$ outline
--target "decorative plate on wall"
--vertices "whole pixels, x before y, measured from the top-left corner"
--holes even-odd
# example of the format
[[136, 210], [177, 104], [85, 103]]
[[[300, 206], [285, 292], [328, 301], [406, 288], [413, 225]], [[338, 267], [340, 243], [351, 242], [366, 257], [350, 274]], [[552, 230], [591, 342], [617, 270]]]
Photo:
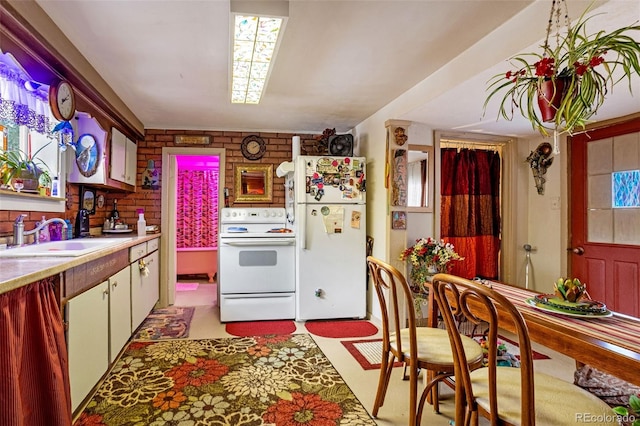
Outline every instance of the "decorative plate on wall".
[[241, 151], [244, 157], [249, 160], [257, 160], [263, 157], [266, 151], [266, 144], [264, 140], [260, 137], [256, 135], [251, 135], [244, 138], [241, 145]]

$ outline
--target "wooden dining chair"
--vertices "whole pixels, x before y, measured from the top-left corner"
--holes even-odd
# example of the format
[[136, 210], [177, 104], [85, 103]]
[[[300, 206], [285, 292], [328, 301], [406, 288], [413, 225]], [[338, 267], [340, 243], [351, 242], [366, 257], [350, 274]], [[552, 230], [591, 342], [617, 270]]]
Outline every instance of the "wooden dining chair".
[[[382, 356], [379, 382], [372, 414], [376, 418], [379, 408], [383, 405], [395, 359], [408, 365], [410, 387], [409, 414], [409, 426], [420, 425], [423, 407], [428, 395], [432, 394], [432, 401], [435, 411], [439, 413], [438, 389], [437, 384], [454, 373], [454, 362], [447, 331], [439, 328], [423, 327], [416, 327], [416, 323], [412, 292], [404, 276], [394, 267], [371, 256], [367, 256], [367, 263], [381, 308], [382, 324]], [[483, 355], [480, 345], [471, 338], [463, 336], [460, 341], [464, 342], [470, 369], [478, 368], [482, 365]], [[418, 403], [418, 376], [421, 368], [430, 380], [425, 387]], [[406, 312], [407, 321], [402, 316]]]
[[[505, 297], [484, 284], [448, 274], [436, 274], [432, 282], [434, 294], [448, 331], [456, 365], [455, 371], [456, 395], [456, 426], [477, 425], [479, 414], [489, 419], [491, 425], [563, 425], [585, 423], [603, 425], [617, 425], [618, 421], [611, 408], [597, 397], [575, 385], [550, 375], [534, 372], [532, 349], [525, 319], [512, 303]], [[474, 370], [469, 369], [465, 361], [466, 349], [456, 329], [456, 318], [462, 314], [471, 322], [485, 321], [488, 328], [487, 335], [488, 358], [486, 367]], [[509, 323], [510, 331], [514, 331], [520, 352], [520, 367], [497, 366], [498, 330]]]

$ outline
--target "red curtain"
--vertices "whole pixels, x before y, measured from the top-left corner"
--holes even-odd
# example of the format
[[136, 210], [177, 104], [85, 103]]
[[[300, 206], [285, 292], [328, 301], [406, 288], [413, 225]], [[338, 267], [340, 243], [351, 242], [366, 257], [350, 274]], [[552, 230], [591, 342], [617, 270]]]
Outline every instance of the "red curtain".
[[0, 295], [0, 424], [4, 426], [70, 426], [72, 417], [67, 354], [63, 323], [53, 287], [58, 277], [52, 277]]
[[501, 161], [498, 152], [482, 150], [445, 148], [441, 150], [441, 239], [454, 244], [455, 250], [466, 259], [453, 263], [450, 273], [467, 278], [479, 277], [497, 279], [499, 270], [500, 230], [500, 176]]

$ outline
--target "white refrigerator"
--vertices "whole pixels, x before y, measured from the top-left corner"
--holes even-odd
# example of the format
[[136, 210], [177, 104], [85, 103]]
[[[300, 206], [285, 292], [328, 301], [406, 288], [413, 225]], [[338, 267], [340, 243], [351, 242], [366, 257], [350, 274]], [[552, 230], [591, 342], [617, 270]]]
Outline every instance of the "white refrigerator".
[[366, 169], [365, 157], [297, 156], [294, 161], [294, 171], [286, 182], [287, 208], [289, 219], [294, 225], [296, 237], [296, 320], [302, 321], [317, 319], [362, 318], [366, 316]]

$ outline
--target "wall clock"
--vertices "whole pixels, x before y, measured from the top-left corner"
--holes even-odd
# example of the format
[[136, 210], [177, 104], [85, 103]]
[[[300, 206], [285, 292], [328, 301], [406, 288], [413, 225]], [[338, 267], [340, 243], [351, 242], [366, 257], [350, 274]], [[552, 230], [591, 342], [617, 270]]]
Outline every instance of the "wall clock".
[[61, 121], [68, 121], [72, 119], [75, 113], [76, 106], [75, 105], [75, 97], [73, 89], [70, 83], [65, 80], [58, 80], [50, 86], [49, 93], [49, 104], [55, 118]]
[[266, 144], [264, 140], [260, 137], [256, 135], [251, 135], [244, 138], [241, 145], [241, 151], [244, 157], [249, 160], [257, 160], [263, 157], [266, 151]]

